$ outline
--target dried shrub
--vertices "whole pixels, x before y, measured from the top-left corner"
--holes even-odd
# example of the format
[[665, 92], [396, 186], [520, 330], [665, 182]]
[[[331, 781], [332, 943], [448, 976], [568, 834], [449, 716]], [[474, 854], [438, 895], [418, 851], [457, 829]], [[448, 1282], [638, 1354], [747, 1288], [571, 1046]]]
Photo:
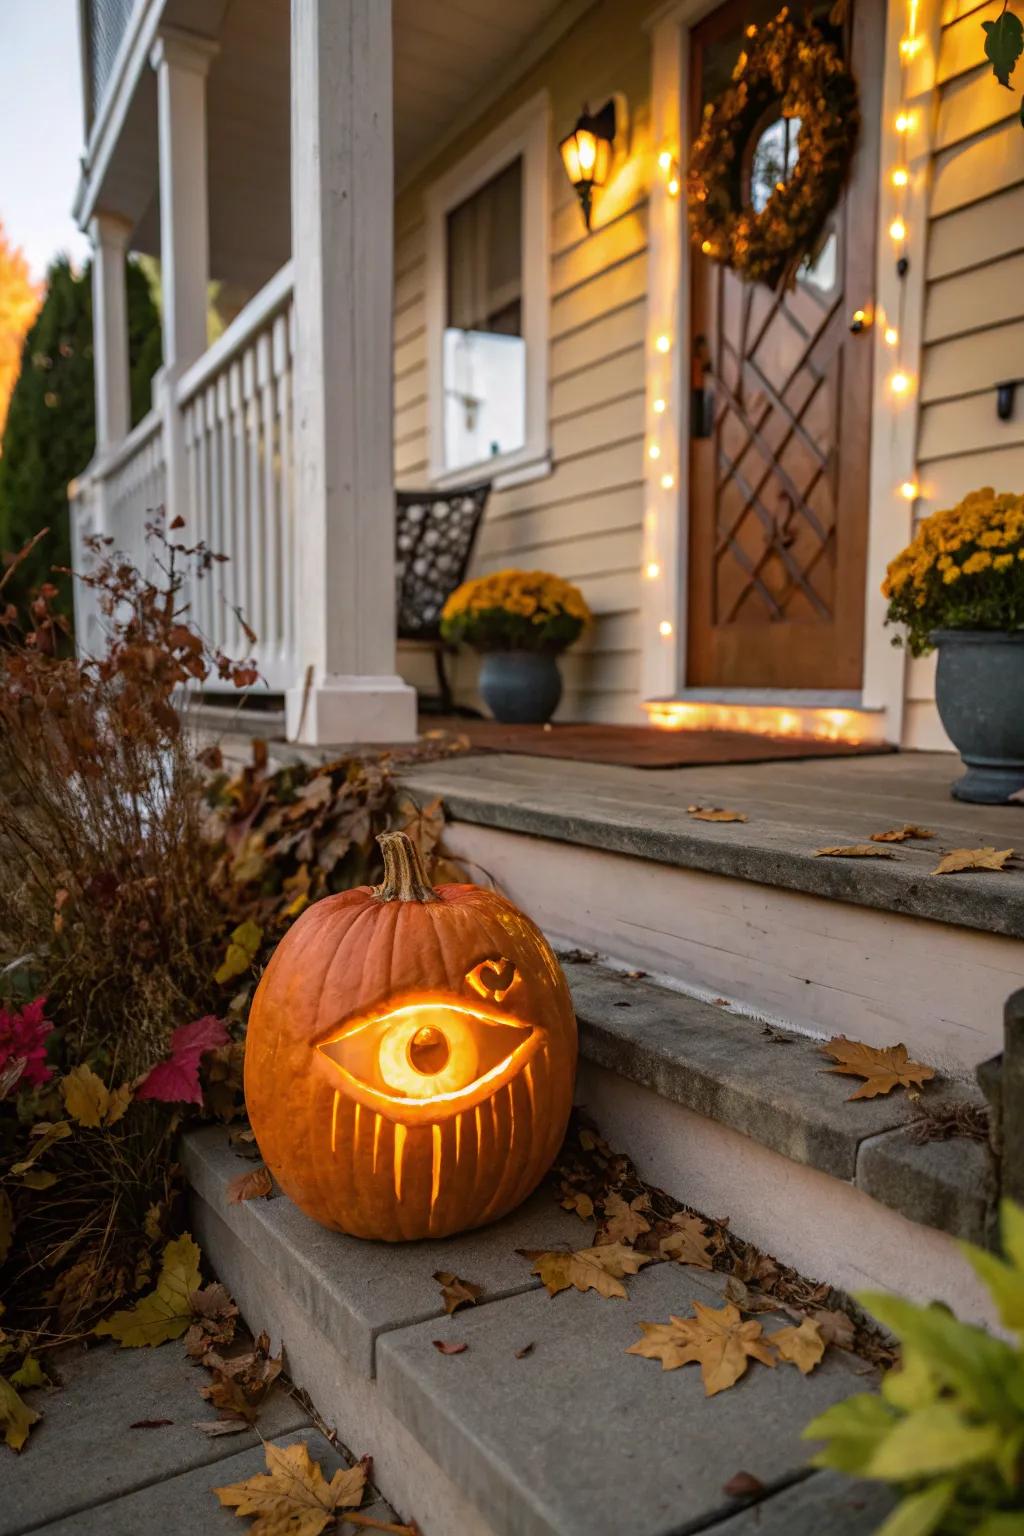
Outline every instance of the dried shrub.
[[207, 548], [173, 542], [153, 528], [154, 573], [151, 578], [97, 545], [100, 564], [88, 579], [108, 623], [110, 645], [102, 657], [79, 659], [70, 647], [65, 620], [54, 610], [55, 586], [41, 587], [24, 618], [11, 606], [0, 617], [6, 643], [0, 654], [0, 944], [14, 957], [45, 951], [45, 990], [54, 1000], [67, 1049], [76, 1061], [97, 1054], [113, 1074], [129, 1077], [154, 1062], [174, 1026], [196, 1015], [209, 984], [211, 946], [216, 946], [222, 914], [209, 885], [215, 856], [203, 832], [202, 774], [174, 705], [175, 692], [216, 672], [241, 686], [256, 679], [255, 669], [211, 651], [186, 621], [185, 578], [203, 579], [214, 560]]

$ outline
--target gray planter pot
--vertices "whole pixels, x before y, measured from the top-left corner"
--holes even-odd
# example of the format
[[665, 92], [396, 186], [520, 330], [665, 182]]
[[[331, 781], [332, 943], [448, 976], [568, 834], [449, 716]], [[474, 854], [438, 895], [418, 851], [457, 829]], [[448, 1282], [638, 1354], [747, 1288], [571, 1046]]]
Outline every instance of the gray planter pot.
[[551, 653], [512, 651], [508, 652], [488, 652], [484, 654], [479, 677], [479, 688], [484, 701], [496, 720], [509, 724], [539, 724], [548, 721], [558, 705], [562, 691], [562, 682], [556, 656]]
[[936, 678], [936, 703], [940, 718], [968, 770], [951, 788], [955, 799], [984, 804], [1003, 804], [1024, 787], [1024, 630], [1008, 633], [967, 630], [939, 630], [930, 637], [939, 650]]

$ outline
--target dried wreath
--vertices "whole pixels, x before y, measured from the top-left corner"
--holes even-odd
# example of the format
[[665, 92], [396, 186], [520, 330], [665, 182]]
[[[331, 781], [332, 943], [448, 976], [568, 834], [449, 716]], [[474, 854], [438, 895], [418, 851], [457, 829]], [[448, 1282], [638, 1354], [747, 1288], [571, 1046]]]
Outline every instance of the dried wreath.
[[[707, 255], [754, 281], [791, 284], [801, 261], [812, 252], [829, 212], [836, 204], [855, 146], [859, 125], [856, 82], [838, 50], [809, 21], [793, 22], [786, 7], [760, 29], [752, 25], [745, 30], [751, 46], [738, 57], [730, 85], [717, 101], [708, 103], [690, 158], [687, 179], [690, 230], [693, 242]], [[799, 120], [798, 157], [788, 179], [780, 179], [760, 212], [750, 203], [748, 192], [750, 149], [760, 127], [774, 116]]]

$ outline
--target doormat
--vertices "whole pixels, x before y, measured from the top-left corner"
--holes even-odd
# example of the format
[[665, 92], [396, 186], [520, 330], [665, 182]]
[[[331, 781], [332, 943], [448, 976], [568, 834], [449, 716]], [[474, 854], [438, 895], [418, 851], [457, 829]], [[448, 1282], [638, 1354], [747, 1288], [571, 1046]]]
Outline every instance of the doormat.
[[884, 744], [855, 744], [807, 739], [770, 737], [722, 730], [695, 730], [675, 731], [652, 727], [561, 723], [549, 725], [505, 725], [489, 720], [449, 718], [430, 720], [430, 726], [467, 739], [471, 751], [512, 753], [641, 768], [665, 768], [886, 754], [894, 749]]

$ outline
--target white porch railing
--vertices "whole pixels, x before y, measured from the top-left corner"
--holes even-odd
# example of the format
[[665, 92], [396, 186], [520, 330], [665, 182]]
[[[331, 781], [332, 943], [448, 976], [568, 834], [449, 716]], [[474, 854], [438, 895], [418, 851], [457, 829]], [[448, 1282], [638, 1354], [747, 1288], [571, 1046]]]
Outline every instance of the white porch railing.
[[[253, 655], [271, 691], [282, 691], [296, 682], [295, 641], [292, 392], [293, 322], [293, 269], [288, 262], [246, 306], [217, 341], [177, 382], [172, 403], [178, 418], [175, 444], [168, 444], [166, 415], [158, 408], [152, 409], [105, 461], [94, 465], [73, 491], [73, 520], [80, 536], [87, 526], [111, 534], [117, 548], [143, 562], [146, 524], [167, 499], [167, 453], [179, 453], [177, 484], [183, 486], [185, 526], [181, 536], [189, 542], [204, 541], [213, 552], [229, 556], [190, 592], [192, 618], [210, 642], [237, 657]], [[240, 618], [258, 635], [256, 646], [246, 637]]]

